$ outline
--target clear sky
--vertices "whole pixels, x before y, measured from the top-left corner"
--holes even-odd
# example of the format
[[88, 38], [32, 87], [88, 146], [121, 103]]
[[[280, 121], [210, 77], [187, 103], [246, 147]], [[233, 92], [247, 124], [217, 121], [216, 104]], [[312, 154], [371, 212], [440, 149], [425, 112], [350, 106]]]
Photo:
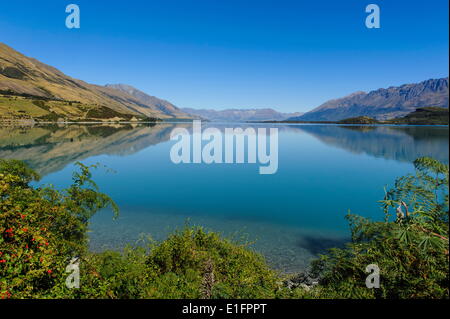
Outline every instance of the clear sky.
[[[12, 1], [0, 0], [0, 41], [29, 56], [56, 67], [68, 75], [96, 84], [123, 83], [132, 85], [152, 95], [167, 99], [180, 107], [209, 108], [254, 108], [271, 107], [283, 111], [307, 111], [332, 98], [342, 97], [355, 91], [365, 91], [435, 78], [448, 76], [448, 0], [341, 0], [290, 1], [206, 0], [132, 0], [122, 1], [78, 0], [52, 0]], [[65, 6], [71, 3], [79, 4], [81, 11], [81, 29], [67, 29], [65, 25]], [[381, 29], [367, 29], [365, 25], [365, 6], [371, 3], [379, 4], [381, 11]]]

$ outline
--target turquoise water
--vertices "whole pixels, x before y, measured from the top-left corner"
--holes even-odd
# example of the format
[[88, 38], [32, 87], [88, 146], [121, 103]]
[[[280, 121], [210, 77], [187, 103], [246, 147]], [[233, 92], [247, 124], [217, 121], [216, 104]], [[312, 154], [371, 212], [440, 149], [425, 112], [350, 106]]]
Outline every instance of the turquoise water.
[[[92, 219], [90, 241], [92, 250], [118, 249], [128, 243], [134, 243], [145, 233], [158, 240], [164, 239], [171, 231], [186, 224], [199, 225], [235, 238], [245, 237], [254, 249], [264, 254], [271, 265], [282, 271], [293, 272], [304, 269], [311, 258], [331, 247], [341, 245], [348, 239], [349, 233], [344, 217], [347, 211], [376, 219], [384, 217], [377, 201], [383, 198], [385, 186], [392, 185], [396, 177], [413, 172], [412, 160], [421, 156], [431, 156], [448, 163], [448, 127], [352, 126], [320, 125], [253, 125], [253, 127], [277, 127], [279, 131], [279, 147], [278, 172], [272, 175], [259, 175], [258, 164], [174, 164], [170, 158], [170, 149], [176, 142], [170, 140], [170, 133], [176, 126], [190, 128], [190, 124], [176, 124], [165, 123], [149, 126], [121, 126], [71, 125], [60, 127], [0, 128], [0, 158], [16, 158], [24, 160], [44, 175], [42, 183], [51, 183], [60, 188], [69, 184], [75, 161], [79, 160], [86, 164], [101, 163], [108, 168], [95, 171], [94, 177], [101, 190], [111, 196], [121, 208], [120, 217], [113, 221], [111, 211], [102, 211]], [[251, 125], [210, 123], [205, 126], [225, 127], [246, 127]]]

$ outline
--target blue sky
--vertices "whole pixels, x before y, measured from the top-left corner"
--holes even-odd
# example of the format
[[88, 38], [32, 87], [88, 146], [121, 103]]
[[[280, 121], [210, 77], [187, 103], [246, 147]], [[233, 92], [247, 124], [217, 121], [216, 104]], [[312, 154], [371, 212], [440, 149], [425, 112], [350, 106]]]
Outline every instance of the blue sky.
[[[355, 91], [368, 91], [380, 88], [448, 76], [448, 0], [411, 1], [399, 0], [292, 1], [200, 0], [180, 1], [167, 0], [155, 1], [45, 0], [23, 1], [2, 1], [0, 8], [0, 40], [21, 52], [56, 67], [68, 75], [96, 84], [127, 83], [148, 93], [168, 100], [181, 107], [208, 108], [254, 108], [271, 107], [283, 111], [307, 111], [329, 99], [344, 96]], [[65, 28], [65, 6], [71, 3], [79, 4], [81, 11], [81, 28], [76, 30]], [[379, 4], [381, 11], [381, 29], [367, 29], [365, 25], [365, 6], [371, 3]]]

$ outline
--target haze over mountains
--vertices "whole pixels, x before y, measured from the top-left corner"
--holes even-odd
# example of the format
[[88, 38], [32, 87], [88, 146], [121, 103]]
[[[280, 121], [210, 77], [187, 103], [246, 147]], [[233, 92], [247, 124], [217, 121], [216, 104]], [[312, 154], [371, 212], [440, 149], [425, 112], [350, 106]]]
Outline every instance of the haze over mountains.
[[[139, 116], [162, 118], [189, 117], [170, 103], [148, 95], [131, 87], [118, 85], [101, 86], [87, 83], [81, 80], [71, 78], [55, 68], [19, 53], [5, 44], [0, 43], [0, 93], [17, 94], [29, 97], [34, 97], [54, 100], [78, 102], [89, 108], [106, 107], [118, 113]], [[79, 109], [79, 114], [69, 114], [82, 116], [83, 110]], [[53, 112], [64, 113], [62, 109], [57, 109]]]
[[267, 121], [271, 120], [276, 121], [280, 121], [285, 120], [291, 117], [298, 116], [304, 114], [299, 112], [295, 113], [282, 113], [277, 111], [270, 108], [254, 109], [229, 109], [221, 110], [205, 109], [201, 109], [183, 108], [182, 110], [187, 113], [198, 116], [203, 119], [214, 121], [223, 121], [227, 122], [232, 121]]
[[421, 107], [441, 107], [448, 108], [449, 104], [449, 78], [431, 79], [415, 84], [407, 84], [397, 87], [382, 88], [368, 93], [362, 92], [357, 92], [345, 97], [328, 101], [316, 108], [298, 117], [292, 117], [288, 120], [295, 121], [336, 121], [348, 118], [360, 116], [368, 116], [380, 120], [395, 118], [403, 116], [412, 112]]

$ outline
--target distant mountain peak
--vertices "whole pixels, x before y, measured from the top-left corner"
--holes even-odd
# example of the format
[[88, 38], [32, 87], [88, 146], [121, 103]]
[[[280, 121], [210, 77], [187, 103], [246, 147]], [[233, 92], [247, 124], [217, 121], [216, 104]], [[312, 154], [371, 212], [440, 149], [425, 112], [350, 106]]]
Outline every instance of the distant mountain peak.
[[233, 121], [268, 121], [270, 120], [281, 121], [293, 116], [299, 116], [303, 113], [282, 113], [275, 110], [271, 108], [250, 108], [246, 109], [242, 108], [234, 108], [218, 110], [210, 109], [201, 109], [183, 108], [182, 110], [187, 113], [195, 115], [207, 120], [216, 121], [224, 121], [228, 122]]
[[449, 104], [448, 76], [447, 78], [431, 79], [423, 81], [419, 83], [406, 84], [399, 86], [392, 86], [388, 88], [382, 88], [368, 92], [356, 92], [344, 97], [327, 101], [321, 105], [299, 117], [295, 117], [288, 119], [295, 121], [338, 121], [343, 119], [361, 116], [369, 116], [378, 120], [382, 120], [404, 116], [422, 107], [441, 107], [448, 108]]
[[362, 91], [357, 91], [353, 93], [352, 93], [347, 96], [349, 98], [361, 95], [367, 94], [366, 92]]

